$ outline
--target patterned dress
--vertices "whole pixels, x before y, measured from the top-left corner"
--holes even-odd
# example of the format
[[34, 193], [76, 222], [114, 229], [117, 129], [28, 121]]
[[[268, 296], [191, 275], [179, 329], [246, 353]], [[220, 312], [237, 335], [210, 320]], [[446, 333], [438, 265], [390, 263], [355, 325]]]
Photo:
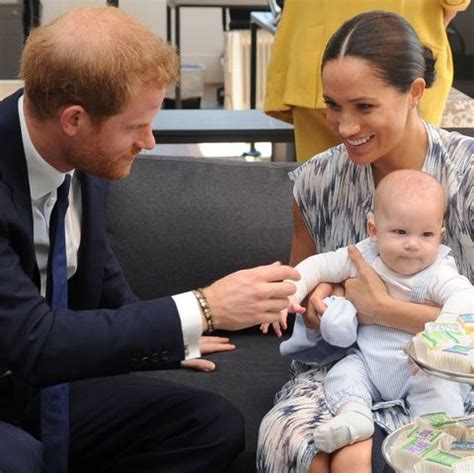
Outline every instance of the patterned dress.
[[[290, 177], [294, 182], [294, 196], [314, 240], [318, 252], [326, 252], [355, 243], [367, 237], [366, 223], [367, 215], [371, 212], [374, 187], [371, 165], [356, 165], [349, 160], [344, 145], [340, 145], [316, 156], [291, 173]], [[318, 450], [313, 440], [313, 430], [331, 418], [325, 399], [323, 381], [328, 369], [292, 361], [289, 380], [276, 395], [275, 405], [262, 421], [257, 452], [257, 471], [261, 473], [302, 473], [307, 471]], [[446, 192], [447, 202], [445, 217], [446, 235], [444, 243], [451, 248], [461, 274], [474, 282], [474, 139], [427, 125], [428, 145], [423, 170], [432, 175], [441, 183]], [[373, 405], [375, 421], [388, 433], [409, 420], [403, 400], [394, 400]], [[472, 392], [466, 403], [466, 412], [474, 412], [474, 396]]]

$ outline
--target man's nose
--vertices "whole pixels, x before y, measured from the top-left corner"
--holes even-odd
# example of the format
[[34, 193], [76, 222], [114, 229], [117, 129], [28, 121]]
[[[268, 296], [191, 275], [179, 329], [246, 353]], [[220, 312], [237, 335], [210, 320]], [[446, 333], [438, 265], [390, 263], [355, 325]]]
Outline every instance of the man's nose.
[[142, 149], [146, 149], [149, 150], [153, 149], [156, 143], [153, 133], [152, 126], [150, 123], [143, 131], [142, 135], [139, 138], [136, 142], [136, 146]]

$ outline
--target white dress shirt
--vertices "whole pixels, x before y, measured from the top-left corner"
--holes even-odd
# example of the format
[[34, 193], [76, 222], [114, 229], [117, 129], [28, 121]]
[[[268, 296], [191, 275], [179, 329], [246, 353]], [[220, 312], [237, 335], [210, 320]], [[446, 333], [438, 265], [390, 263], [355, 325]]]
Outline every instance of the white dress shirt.
[[[46, 162], [40, 155], [33, 144], [26, 123], [23, 105], [23, 95], [18, 99], [18, 108], [23, 145], [27, 164], [32, 209], [35, 252], [40, 275], [41, 284], [40, 293], [44, 297], [46, 293], [47, 267], [49, 244], [49, 223], [52, 210], [57, 199], [57, 188], [64, 182], [65, 174], [58, 171]], [[78, 252], [81, 240], [81, 230], [82, 204], [80, 183], [73, 169], [70, 173], [72, 179], [69, 194], [69, 206], [65, 218], [67, 265], [68, 279], [74, 275], [77, 269], [78, 259]], [[177, 307], [181, 322], [186, 359], [195, 358], [200, 356], [199, 342], [202, 331], [202, 320], [200, 307], [192, 292], [186, 292], [172, 297]]]

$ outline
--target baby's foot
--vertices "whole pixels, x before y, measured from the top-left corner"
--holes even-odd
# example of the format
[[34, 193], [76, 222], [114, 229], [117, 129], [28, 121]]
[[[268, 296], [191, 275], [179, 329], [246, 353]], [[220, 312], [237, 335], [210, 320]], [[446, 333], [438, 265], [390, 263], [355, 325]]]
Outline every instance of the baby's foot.
[[358, 412], [351, 411], [341, 413], [325, 424], [317, 428], [314, 434], [314, 440], [316, 449], [327, 453], [331, 453], [343, 447], [371, 437], [374, 432], [374, 425], [372, 419], [363, 414]]

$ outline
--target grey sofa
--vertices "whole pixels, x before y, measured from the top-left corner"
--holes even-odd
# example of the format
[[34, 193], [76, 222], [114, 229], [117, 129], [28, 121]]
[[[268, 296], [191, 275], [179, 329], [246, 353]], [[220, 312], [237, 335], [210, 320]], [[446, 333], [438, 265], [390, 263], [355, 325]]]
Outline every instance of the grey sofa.
[[[250, 163], [223, 159], [140, 156], [136, 161], [129, 178], [112, 184], [109, 198], [108, 221], [108, 232], [111, 244], [133, 289], [143, 299], [173, 294], [203, 286], [233, 271], [279, 260], [288, 262], [291, 239], [291, 183], [287, 176], [288, 171], [297, 165], [289, 163]], [[210, 374], [179, 370], [140, 373], [140, 375], [155, 376], [217, 392], [233, 402], [243, 414], [246, 422], [246, 449], [229, 471], [236, 473], [255, 472], [255, 455], [258, 427], [263, 416], [272, 406], [274, 394], [288, 378], [288, 362], [280, 357], [278, 347], [280, 341], [274, 336], [263, 336], [256, 327], [230, 335], [237, 347], [237, 351], [210, 356], [217, 364], [217, 370]]]

